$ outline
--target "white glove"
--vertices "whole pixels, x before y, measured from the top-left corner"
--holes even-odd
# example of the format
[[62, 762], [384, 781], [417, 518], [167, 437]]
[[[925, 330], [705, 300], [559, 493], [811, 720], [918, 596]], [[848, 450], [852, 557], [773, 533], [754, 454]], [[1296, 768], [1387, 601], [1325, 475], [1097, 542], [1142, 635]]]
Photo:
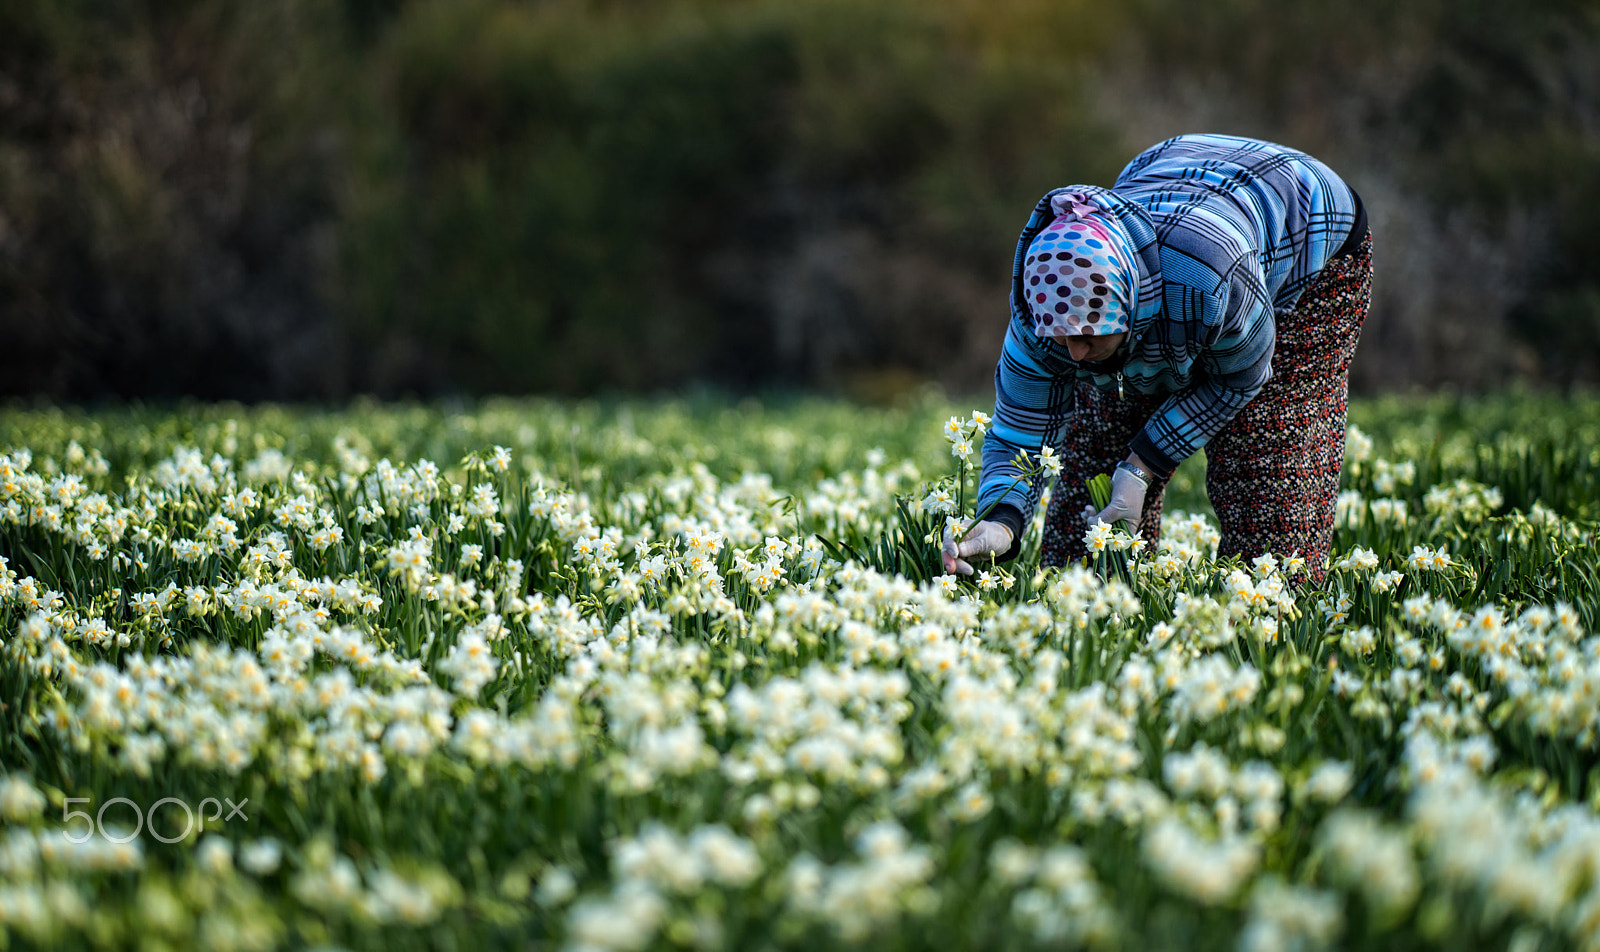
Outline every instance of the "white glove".
[[1119, 520], [1126, 520], [1136, 532], [1142, 517], [1147, 486], [1139, 477], [1120, 467], [1113, 471], [1111, 495], [1106, 508], [1096, 513], [1092, 505], [1086, 507], [1083, 514], [1088, 525], [1092, 526], [1098, 521], [1114, 526]]
[[[951, 528], [948, 524], [944, 532], [941, 554], [946, 571], [966, 575], [974, 575], [974, 569], [965, 559], [986, 555], [992, 558], [1009, 550], [1013, 540], [1011, 529], [1002, 524], [990, 521], [981, 521], [972, 526], [958, 543]], [[962, 526], [971, 525], [970, 520], [961, 522]]]

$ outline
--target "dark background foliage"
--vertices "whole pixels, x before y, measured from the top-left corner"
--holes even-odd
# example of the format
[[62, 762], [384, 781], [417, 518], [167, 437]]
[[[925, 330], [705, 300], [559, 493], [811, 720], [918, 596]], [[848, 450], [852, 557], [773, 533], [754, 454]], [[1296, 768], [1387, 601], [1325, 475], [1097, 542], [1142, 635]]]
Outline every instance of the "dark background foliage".
[[1377, 297], [1353, 376], [1361, 389], [1600, 382], [1600, 6], [1593, 2], [1136, 0], [1114, 5], [1076, 0], [343, 0], [31, 0], [0, 7], [0, 394], [82, 400], [106, 397], [280, 399], [673, 388], [703, 382], [738, 390], [806, 386], [886, 397], [924, 380], [975, 391], [989, 378], [1005, 316], [1005, 283], [1015, 236], [1040, 193], [1074, 181], [1107, 184], [1138, 149], [1181, 131], [1227, 131], [1283, 141], [1324, 158], [1360, 189], [1372, 212], [1379, 266]]

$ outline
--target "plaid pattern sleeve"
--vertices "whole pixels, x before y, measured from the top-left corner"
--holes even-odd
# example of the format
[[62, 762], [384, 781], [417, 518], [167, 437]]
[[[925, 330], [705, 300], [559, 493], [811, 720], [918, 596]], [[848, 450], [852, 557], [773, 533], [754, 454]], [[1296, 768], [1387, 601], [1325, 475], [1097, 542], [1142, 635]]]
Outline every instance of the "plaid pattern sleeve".
[[1208, 442], [1254, 398], [1261, 388], [1235, 388], [1214, 380], [1202, 379], [1189, 389], [1169, 396], [1130, 443], [1130, 448], [1160, 476], [1169, 476], [1179, 463]]
[[1129, 445], [1159, 476], [1169, 476], [1181, 462], [1202, 447], [1253, 399], [1270, 378], [1275, 334], [1274, 312], [1253, 253], [1239, 256], [1220, 282], [1222, 293], [1201, 293], [1184, 281], [1167, 280], [1169, 308], [1175, 303], [1191, 316], [1190, 327], [1198, 327], [1201, 347], [1194, 362], [1190, 385], [1170, 395]]
[[994, 411], [982, 448], [982, 466], [976, 511], [982, 512], [994, 502], [1013, 506], [1021, 513], [1023, 526], [1029, 525], [1043, 487], [1042, 477], [1026, 479], [1014, 461], [1020, 451], [1035, 459], [1042, 446], [1058, 442], [1072, 406], [1074, 375], [1046, 367], [1035, 344], [1028, 340], [1015, 320], [1009, 322], [1001, 357], [996, 369]]

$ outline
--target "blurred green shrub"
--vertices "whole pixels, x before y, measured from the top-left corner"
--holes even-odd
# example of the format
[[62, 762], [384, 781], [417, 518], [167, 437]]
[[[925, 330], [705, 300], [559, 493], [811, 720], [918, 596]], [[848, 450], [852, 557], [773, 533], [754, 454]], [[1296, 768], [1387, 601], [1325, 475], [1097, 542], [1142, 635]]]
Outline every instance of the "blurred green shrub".
[[651, 389], [704, 380], [739, 388], [803, 385], [878, 392], [886, 379], [981, 388], [993, 367], [1014, 235], [1041, 192], [1071, 182], [1108, 183], [1125, 160], [1156, 137], [1209, 127], [1284, 140], [1324, 156], [1364, 188], [1386, 239], [1379, 303], [1361, 359], [1384, 385], [1500, 382], [1513, 338], [1531, 349], [1522, 369], [1548, 380], [1600, 380], [1600, 224], [1600, 79], [1600, 13], [1581, 0], [1522, 3], [1220, 0], [1199, 10], [1175, 0], [943, 0], [342, 0], [168, 0], [109, 5], [80, 0], [0, 4], [0, 338], [0, 394], [336, 398], [355, 392], [416, 394]]
[[[1055, 66], [1030, 75], [955, 42], [950, 24], [924, 5], [891, 2], [658, 5], [510, 4], [477, 1], [414, 3], [396, 19], [377, 58], [391, 138], [371, 154], [347, 220], [349, 295], [344, 312], [380, 355], [379, 387], [401, 384], [440, 365], [454, 384], [488, 391], [662, 386], [702, 374], [746, 383], [809, 382], [838, 368], [777, 353], [772, 272], [803, 241], [864, 228], [875, 237], [869, 256], [904, 242], [953, 268], [1001, 268], [1018, 213], [1035, 197], [1027, 157], [1049, 147], [1058, 161], [1105, 170], [1113, 151], [1081, 133], [1076, 76]], [[871, 281], [872, 261], [849, 262], [839, 279], [856, 287]], [[865, 360], [893, 359], [894, 334], [867, 341]]]

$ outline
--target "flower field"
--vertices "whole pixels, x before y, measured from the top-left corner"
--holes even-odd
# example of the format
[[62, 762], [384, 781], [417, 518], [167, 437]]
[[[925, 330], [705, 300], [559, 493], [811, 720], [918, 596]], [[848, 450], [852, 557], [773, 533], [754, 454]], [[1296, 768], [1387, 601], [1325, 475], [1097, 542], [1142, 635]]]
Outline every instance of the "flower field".
[[1322, 586], [1295, 556], [1219, 564], [1199, 459], [1179, 470], [1159, 548], [1099, 526], [1091, 566], [1039, 571], [1035, 530], [1022, 558], [967, 579], [941, 575], [936, 541], [946, 519], [970, 512], [983, 416], [932, 397], [892, 411], [828, 402], [490, 403], [468, 409], [362, 406], [335, 413], [218, 407], [94, 412], [0, 411], [0, 948], [917, 949], [1600, 949], [1600, 399], [1505, 398], [1371, 401], [1354, 406], [1334, 556]]

